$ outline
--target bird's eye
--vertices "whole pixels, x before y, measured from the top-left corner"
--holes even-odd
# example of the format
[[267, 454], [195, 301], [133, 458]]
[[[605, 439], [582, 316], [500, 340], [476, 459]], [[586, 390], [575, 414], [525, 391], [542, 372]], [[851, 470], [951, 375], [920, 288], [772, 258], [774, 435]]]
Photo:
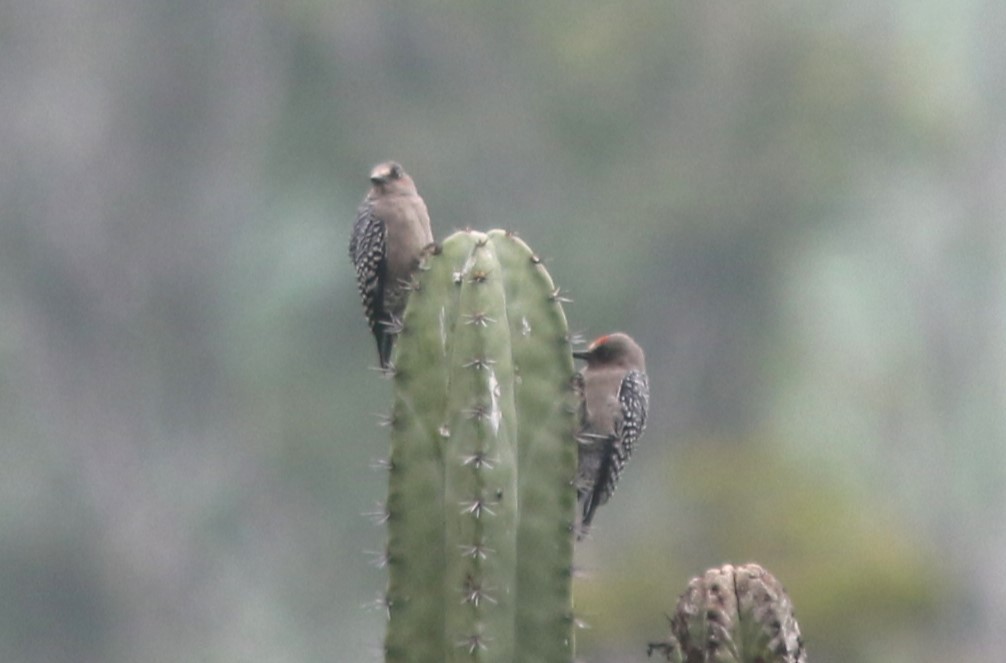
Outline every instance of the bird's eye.
[[401, 175], [401, 170], [399, 166], [396, 165], [390, 168], [389, 177], [393, 179], [398, 179]]

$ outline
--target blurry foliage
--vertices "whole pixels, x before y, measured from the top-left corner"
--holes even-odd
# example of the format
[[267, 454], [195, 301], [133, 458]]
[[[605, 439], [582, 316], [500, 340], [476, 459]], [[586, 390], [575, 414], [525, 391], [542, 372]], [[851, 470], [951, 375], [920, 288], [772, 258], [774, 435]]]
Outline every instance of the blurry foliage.
[[802, 626], [813, 635], [815, 648], [841, 659], [852, 657], [876, 642], [905, 635], [936, 616], [939, 601], [946, 599], [949, 588], [944, 580], [929, 571], [937, 565], [941, 554], [898, 518], [894, 510], [843, 490], [820, 468], [807, 468], [781, 457], [772, 445], [749, 445], [727, 448], [713, 444], [687, 455], [671, 475], [683, 483], [679, 490], [697, 503], [689, 533], [696, 539], [694, 547], [705, 552], [704, 559], [764, 560], [779, 567], [788, 588], [795, 593]]
[[785, 458], [775, 445], [754, 442], [739, 445], [707, 440], [683, 453], [666, 453], [664, 464], [653, 472], [666, 478], [666, 487], [647, 496], [661, 504], [676, 504], [672, 517], [664, 518], [666, 508], [647, 509], [649, 536], [620, 547], [617, 533], [597, 542], [600, 559], [606, 560], [603, 573], [591, 573], [592, 560], [586, 560], [586, 577], [576, 585], [577, 610], [590, 627], [578, 637], [586, 650], [613, 651], [644, 641], [660, 630], [659, 615], [671, 612], [688, 578], [720, 563], [744, 563], [755, 559], [778, 568], [793, 601], [811, 654], [826, 660], [885, 660], [863, 655], [874, 647], [897, 644], [935, 623], [941, 602], [953, 595], [950, 585], [934, 571], [941, 553], [901, 522], [892, 508], [881, 508], [844, 489], [820, 469], [808, 468]]

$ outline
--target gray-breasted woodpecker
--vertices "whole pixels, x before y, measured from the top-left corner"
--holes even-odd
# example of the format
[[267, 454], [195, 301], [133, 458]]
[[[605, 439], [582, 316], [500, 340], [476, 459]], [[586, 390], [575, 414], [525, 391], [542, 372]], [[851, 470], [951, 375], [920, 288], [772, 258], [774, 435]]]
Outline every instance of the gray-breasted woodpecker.
[[586, 367], [577, 375], [577, 386], [582, 396], [578, 437], [578, 466], [576, 484], [581, 522], [577, 537], [581, 540], [588, 530], [597, 509], [611, 498], [621, 473], [645, 427], [649, 397], [644, 353], [638, 344], [625, 333], [612, 333], [598, 338], [584, 352], [574, 352], [572, 356], [587, 361]]
[[409, 283], [425, 249], [434, 242], [427, 208], [412, 179], [397, 162], [385, 162], [374, 167], [370, 175], [371, 188], [359, 207], [349, 246], [349, 254], [355, 266], [359, 290], [369, 325], [377, 343], [380, 364], [382, 368], [388, 367], [392, 346], [408, 296]]

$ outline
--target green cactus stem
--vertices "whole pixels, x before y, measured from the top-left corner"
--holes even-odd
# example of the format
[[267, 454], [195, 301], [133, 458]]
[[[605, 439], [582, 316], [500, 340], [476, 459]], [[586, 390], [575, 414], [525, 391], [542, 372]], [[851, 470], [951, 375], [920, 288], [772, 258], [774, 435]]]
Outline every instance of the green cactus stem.
[[570, 383], [573, 372], [567, 325], [556, 288], [541, 263], [524, 243], [508, 233], [463, 231], [453, 235], [425, 259], [414, 283], [393, 357], [394, 382], [389, 489], [387, 505], [389, 586], [385, 599], [389, 620], [384, 652], [388, 662], [504, 661], [569, 663], [573, 656], [571, 576], [575, 495], [572, 486], [576, 463], [574, 403]]

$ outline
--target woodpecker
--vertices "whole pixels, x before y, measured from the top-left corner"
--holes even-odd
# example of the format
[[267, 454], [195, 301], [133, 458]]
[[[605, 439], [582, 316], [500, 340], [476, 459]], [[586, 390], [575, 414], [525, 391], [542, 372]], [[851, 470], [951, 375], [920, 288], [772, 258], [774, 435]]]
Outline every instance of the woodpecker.
[[425, 248], [434, 242], [426, 204], [419, 195], [412, 179], [398, 163], [389, 161], [375, 166], [370, 174], [371, 188], [359, 207], [349, 246], [349, 253], [356, 270], [358, 286], [368, 323], [377, 343], [380, 364], [383, 369], [388, 367], [394, 337], [407, 301], [408, 284]]
[[586, 361], [587, 365], [577, 376], [576, 382], [581, 395], [578, 464], [576, 483], [581, 522], [577, 539], [584, 537], [597, 509], [611, 498], [621, 473], [645, 427], [649, 397], [644, 353], [638, 344], [625, 333], [613, 333], [597, 338], [586, 351], [574, 352], [572, 356]]

